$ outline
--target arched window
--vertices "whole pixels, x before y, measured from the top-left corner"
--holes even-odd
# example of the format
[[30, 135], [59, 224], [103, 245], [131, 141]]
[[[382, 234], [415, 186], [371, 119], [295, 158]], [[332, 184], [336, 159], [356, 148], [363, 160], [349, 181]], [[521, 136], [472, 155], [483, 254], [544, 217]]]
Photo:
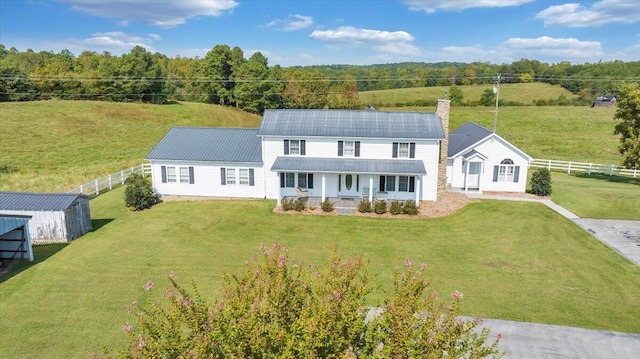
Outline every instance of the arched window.
[[519, 166], [515, 166], [513, 160], [506, 158], [501, 161], [499, 166], [494, 166], [494, 182], [518, 182], [519, 172]]

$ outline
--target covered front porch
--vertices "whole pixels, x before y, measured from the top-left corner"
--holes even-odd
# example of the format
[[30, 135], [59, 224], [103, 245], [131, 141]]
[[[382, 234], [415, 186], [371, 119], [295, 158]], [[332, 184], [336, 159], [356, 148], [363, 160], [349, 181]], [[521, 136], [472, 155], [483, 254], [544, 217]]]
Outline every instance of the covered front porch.
[[372, 202], [378, 199], [406, 201], [413, 200], [419, 203], [421, 199], [422, 177], [426, 172], [422, 161], [414, 160], [390, 160], [294, 157], [283, 156], [277, 158], [271, 170], [279, 173], [280, 184], [278, 202], [285, 197], [300, 197], [321, 202], [328, 198], [347, 201], [355, 199], [367, 199]]

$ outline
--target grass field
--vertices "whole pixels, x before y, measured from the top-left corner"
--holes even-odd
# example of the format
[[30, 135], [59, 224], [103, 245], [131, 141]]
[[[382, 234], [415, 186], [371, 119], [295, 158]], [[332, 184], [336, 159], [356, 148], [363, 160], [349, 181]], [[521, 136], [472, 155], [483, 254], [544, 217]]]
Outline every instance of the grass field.
[[36, 264], [21, 268], [0, 284], [0, 330], [3, 346], [0, 357], [12, 358], [43, 357], [86, 358], [106, 347], [113, 348], [123, 344], [122, 323], [132, 320], [125, 309], [132, 300], [144, 301], [143, 283], [151, 279], [164, 288], [166, 273], [173, 269], [181, 283], [195, 281], [207, 298], [217, 297], [222, 272], [239, 272], [262, 243], [270, 244], [276, 241], [291, 248], [292, 257], [316, 264], [322, 263], [336, 245], [348, 256], [365, 255], [375, 282], [390, 288], [393, 268], [408, 257], [417, 263], [428, 263], [433, 285], [444, 299], [456, 289], [464, 293], [463, 313], [469, 315], [640, 333], [640, 269], [599, 242], [572, 223], [540, 204], [487, 201], [472, 204], [453, 216], [427, 220], [285, 215], [273, 213], [274, 201], [229, 201], [167, 202], [143, 212], [129, 212], [125, 209], [122, 187], [91, 200], [95, 230], [66, 246], [36, 246]]
[[[389, 107], [397, 106], [400, 103], [409, 103], [426, 100], [433, 103], [438, 99], [443, 97], [444, 93], [449, 90], [449, 86], [437, 86], [433, 87], [405, 88], [397, 89], [359, 92], [360, 101], [363, 105], [372, 104], [376, 106]], [[545, 100], [556, 99], [561, 96], [565, 96], [568, 100], [577, 97], [569, 91], [561, 87], [543, 83], [519, 83], [517, 84], [500, 84], [500, 99], [505, 101], [518, 102], [527, 105], [532, 105], [534, 100]], [[492, 84], [485, 85], [476, 85], [458, 86], [463, 92], [463, 101], [479, 101], [484, 90], [493, 88]]]
[[635, 178], [627, 177], [619, 177], [604, 175], [569, 174], [558, 172], [552, 172], [552, 197], [556, 203], [566, 208], [580, 217], [588, 218], [611, 219], [640, 220], [640, 177]]
[[55, 191], [66, 191], [95, 178], [141, 163], [147, 154], [172, 126], [200, 126], [259, 127], [260, 117], [230, 108], [196, 103], [184, 103], [168, 105], [156, 105], [84, 101], [52, 101], [10, 103], [0, 103], [0, 168], [7, 165], [14, 173], [0, 173], [0, 190]]
[[[44, 102], [0, 103], [0, 168], [7, 166], [13, 173], [0, 173], [0, 190], [49, 191], [65, 191], [104, 175], [141, 163], [144, 157], [172, 126], [205, 126], [258, 127], [261, 117], [224, 107], [194, 103], [184, 103], [159, 106], [155, 105], [82, 101], [42, 101]], [[617, 151], [618, 138], [612, 134], [614, 109], [578, 107], [505, 107], [500, 109], [497, 132], [535, 158], [542, 158], [600, 163], [620, 163], [621, 157]], [[488, 128], [492, 127], [494, 115], [492, 109], [480, 107], [456, 107], [451, 110], [451, 130], [468, 121], [473, 121]], [[434, 108], [399, 108], [398, 110], [434, 111]]]

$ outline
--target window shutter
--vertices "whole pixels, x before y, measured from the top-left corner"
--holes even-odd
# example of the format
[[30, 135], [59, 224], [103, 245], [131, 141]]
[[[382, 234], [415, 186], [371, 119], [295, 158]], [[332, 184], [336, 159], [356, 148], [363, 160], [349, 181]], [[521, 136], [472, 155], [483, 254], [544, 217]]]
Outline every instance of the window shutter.
[[194, 184], [195, 183], [194, 174], [194, 167], [189, 166], [189, 182], [190, 184]]
[[305, 154], [306, 156], [306, 140], [300, 140], [300, 155], [304, 156]]
[[314, 174], [310, 173], [308, 175], [308, 182], [307, 187], [308, 189], [312, 189], [314, 188], [313, 185], [313, 175]]
[[498, 180], [498, 176], [499, 166], [494, 166], [493, 177], [493, 182], [497, 182]]
[[410, 143], [410, 148], [409, 157], [411, 158], [415, 158], [415, 150], [416, 144], [414, 143]]
[[167, 183], [167, 175], [166, 166], [161, 166], [161, 173], [162, 183]]
[[359, 175], [356, 175], [356, 191], [359, 191], [360, 185], [359, 179]]
[[393, 142], [393, 145], [392, 158], [397, 158], [398, 156], [398, 142]]
[[515, 166], [514, 175], [514, 181], [516, 184], [519, 180], [519, 174], [520, 166]]
[[410, 176], [409, 179], [409, 192], [415, 192], [415, 178], [414, 176]]
[[355, 146], [354, 153], [355, 157], [360, 157], [360, 141], [355, 141]]
[[380, 175], [379, 187], [379, 191], [385, 191], [385, 176]]
[[220, 170], [221, 180], [221, 185], [226, 185], [226, 170], [225, 168], [221, 168]]
[[341, 175], [339, 175], [338, 178], [338, 192], [341, 192]]
[[285, 187], [285, 173], [282, 173], [281, 171], [280, 176], [280, 187], [283, 188]]
[[289, 154], [289, 140], [284, 140], [284, 154], [287, 155]]
[[343, 141], [338, 141], [338, 156], [343, 156]]
[[255, 186], [254, 171], [253, 167], [252, 169], [251, 167], [249, 170], [249, 185], [251, 186]]

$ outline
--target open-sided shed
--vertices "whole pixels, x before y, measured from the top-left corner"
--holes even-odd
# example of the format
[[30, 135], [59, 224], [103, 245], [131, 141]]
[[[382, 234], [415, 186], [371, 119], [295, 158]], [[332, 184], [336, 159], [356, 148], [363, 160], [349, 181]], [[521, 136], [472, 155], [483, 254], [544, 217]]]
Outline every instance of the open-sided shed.
[[81, 236], [92, 229], [90, 214], [89, 197], [81, 194], [67, 193], [37, 193], [15, 192], [0, 192], [0, 216], [8, 215], [13, 216], [31, 216], [29, 223], [29, 233], [32, 243], [68, 242]]
[[29, 224], [30, 216], [0, 216], [0, 260], [5, 259], [28, 259], [29, 261], [33, 261], [33, 255], [29, 232]]

